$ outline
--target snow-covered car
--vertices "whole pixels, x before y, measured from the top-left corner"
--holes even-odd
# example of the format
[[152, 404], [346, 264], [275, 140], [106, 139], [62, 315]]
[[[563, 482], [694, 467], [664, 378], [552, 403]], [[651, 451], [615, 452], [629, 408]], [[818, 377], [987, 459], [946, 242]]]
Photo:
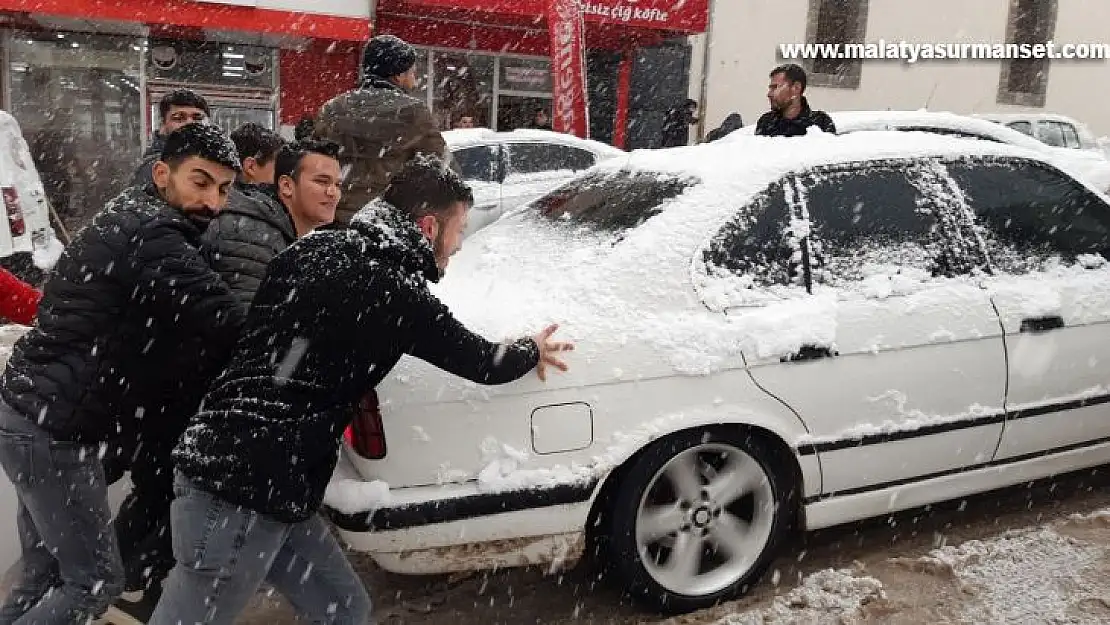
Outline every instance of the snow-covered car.
[[475, 196], [475, 204], [470, 214], [466, 237], [495, 221], [504, 213], [541, 196], [573, 178], [578, 173], [603, 160], [626, 155], [624, 151], [603, 143], [566, 134], [540, 130], [522, 129], [509, 132], [497, 132], [487, 129], [458, 129], [443, 132], [456, 168], [471, 187]]
[[7, 112], [0, 110], [0, 186], [6, 218], [0, 230], [0, 257], [6, 257], [19, 252], [31, 253], [35, 263], [41, 269], [52, 267], [61, 253], [62, 247], [51, 225], [48, 205], [43, 185], [32, 158], [30, 149], [15, 118]]
[[1040, 152], [1056, 166], [1074, 175], [1085, 179], [1102, 191], [1110, 191], [1110, 160], [1099, 151], [1074, 149], [1049, 145], [1019, 131], [988, 120], [945, 112], [911, 111], [846, 111], [831, 113], [839, 134], [863, 131], [886, 130], [921, 131], [973, 139], [1001, 142]]
[[1061, 148], [1091, 150], [1101, 153], [1102, 149], [1094, 135], [1086, 125], [1072, 118], [1063, 115], [1047, 113], [991, 113], [987, 114], [977, 114], [973, 117], [987, 120], [1004, 126], [1036, 139], [1047, 145]]
[[561, 337], [577, 342], [568, 373], [493, 387], [478, 386], [407, 357], [378, 389], [379, 404], [366, 409], [352, 427], [324, 501], [347, 541], [390, 572], [420, 574], [535, 564], [559, 568], [587, 554], [644, 605], [670, 613], [698, 609], [743, 592], [759, 580], [793, 531], [828, 527], [1110, 462], [1110, 263], [1110, 199], [1027, 149], [931, 134], [880, 131], [798, 139], [747, 137], [676, 149], [635, 151], [626, 160], [606, 162], [474, 235], [435, 291], [468, 326], [494, 339], [526, 335], [555, 320]]

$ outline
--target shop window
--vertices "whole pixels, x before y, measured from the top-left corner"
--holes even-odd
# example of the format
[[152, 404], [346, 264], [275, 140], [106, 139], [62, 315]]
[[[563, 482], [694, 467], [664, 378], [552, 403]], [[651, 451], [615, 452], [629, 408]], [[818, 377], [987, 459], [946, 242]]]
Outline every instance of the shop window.
[[11, 87], [10, 111], [18, 121], [30, 147], [49, 199], [70, 234], [81, 227], [130, 181], [141, 155], [142, 135], [142, 101], [140, 89], [141, 42], [135, 38], [85, 33], [12, 31], [10, 39], [8, 65]]
[[[845, 44], [865, 43], [868, 9], [868, 0], [809, 0], [806, 42], [813, 44], [837, 44], [843, 49]], [[808, 75], [808, 84], [813, 86], [834, 87], [855, 89], [859, 87], [862, 70], [862, 59], [840, 58], [832, 54], [804, 61]]]
[[[1002, 61], [997, 103], [1043, 107], [1046, 96], [1050, 61], [1046, 58], [1013, 58]], [[1057, 0], [1010, 0], [1006, 40], [1008, 44], [1043, 44], [1053, 38], [1057, 13]]]
[[492, 110], [494, 84], [494, 57], [485, 55], [443, 52], [435, 51], [433, 57], [434, 98], [432, 108], [441, 129], [454, 128], [462, 116], [473, 117], [477, 127], [490, 127], [490, 114]]

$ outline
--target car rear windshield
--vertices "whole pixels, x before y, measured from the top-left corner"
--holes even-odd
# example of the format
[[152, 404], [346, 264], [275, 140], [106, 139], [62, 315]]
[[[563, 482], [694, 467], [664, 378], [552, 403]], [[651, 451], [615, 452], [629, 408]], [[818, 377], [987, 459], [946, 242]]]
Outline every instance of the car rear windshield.
[[653, 172], [620, 170], [587, 174], [536, 200], [532, 206], [538, 213], [548, 219], [592, 226], [600, 230], [619, 231], [634, 228], [660, 212], [662, 205], [696, 184], [698, 179]]

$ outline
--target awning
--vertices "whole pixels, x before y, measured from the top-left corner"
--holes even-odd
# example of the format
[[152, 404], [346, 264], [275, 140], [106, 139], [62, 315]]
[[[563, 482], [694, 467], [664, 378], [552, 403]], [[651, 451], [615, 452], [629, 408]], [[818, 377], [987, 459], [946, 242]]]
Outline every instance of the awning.
[[371, 27], [368, 19], [362, 18], [299, 12], [187, 0], [0, 0], [0, 11], [24, 14], [33, 19], [37, 14], [87, 20], [103, 20], [143, 24], [152, 26], [164, 25], [211, 30], [244, 32], [346, 41], [365, 41], [370, 37]]

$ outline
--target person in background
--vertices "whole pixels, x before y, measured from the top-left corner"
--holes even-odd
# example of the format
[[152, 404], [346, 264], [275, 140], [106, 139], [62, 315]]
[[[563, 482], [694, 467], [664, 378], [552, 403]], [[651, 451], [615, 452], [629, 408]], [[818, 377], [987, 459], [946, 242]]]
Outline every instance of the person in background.
[[[269, 168], [275, 172], [277, 185], [264, 185], [267, 199], [232, 198], [227, 208], [213, 220], [203, 238], [202, 250], [212, 253], [212, 266], [227, 282], [246, 312], [271, 260], [298, 237], [332, 221], [339, 196], [340, 171], [336, 144], [308, 140], [281, 146]], [[175, 394], [174, 401], [161, 409], [156, 419], [146, 420], [140, 436], [142, 444], [131, 467], [134, 486], [115, 521], [130, 592], [117, 601], [109, 615], [115, 624], [121, 612], [135, 622], [147, 623], [161, 595], [163, 583], [175, 563], [172, 546], [171, 505], [173, 498], [173, 471], [171, 454], [212, 380], [195, 380]], [[253, 158], [273, 144], [266, 133], [238, 133], [239, 156], [242, 160]], [[203, 356], [204, 341], [183, 341], [181, 351], [195, 350], [197, 360]], [[214, 374], [227, 363], [220, 362]], [[247, 140], [250, 136], [263, 141]]]
[[795, 64], [787, 64], [774, 68], [771, 72], [767, 95], [771, 109], [757, 120], [755, 135], [789, 137], [803, 136], [814, 126], [829, 134], [836, 134], [834, 122], [825, 111], [812, 110], [804, 94], [807, 82], [807, 75], [803, 68]]
[[733, 112], [728, 115], [719, 127], [712, 130], [707, 134], [705, 142], [708, 143], [718, 140], [743, 127], [742, 116], [738, 113]]
[[43, 625], [84, 623], [101, 615], [124, 589], [123, 567], [107, 497], [107, 479], [100, 459], [113, 444], [128, 449], [137, 446], [145, 407], [176, 400], [177, 382], [205, 374], [204, 363], [183, 362], [179, 345], [195, 337], [203, 340], [212, 354], [228, 354], [238, 334], [243, 315], [229, 288], [201, 255], [198, 244], [209, 219], [223, 208], [239, 165], [232, 142], [215, 126], [189, 124], [168, 135], [158, 161], [153, 166], [153, 185], [129, 187], [107, 205], [64, 251], [46, 284], [36, 325], [17, 341], [0, 380], [0, 465], [14, 485], [18, 501], [17, 523], [22, 549], [20, 574], [0, 610], [0, 623], [35, 623]]
[[412, 355], [469, 380], [488, 385], [509, 383], [535, 371], [545, 380], [548, 368], [567, 369], [558, 356], [571, 345], [551, 340], [555, 325], [532, 337], [505, 344], [493, 343], [467, 330], [433, 294], [428, 284], [439, 280], [461, 242], [473, 196], [465, 183], [434, 157], [412, 160], [394, 175], [383, 196], [360, 211], [346, 227], [329, 227], [301, 239], [274, 260], [256, 295], [248, 323], [231, 362], [209, 392], [174, 453], [178, 497], [173, 506], [174, 544], [183, 546], [150, 625], [234, 621], [264, 581], [286, 597], [305, 621], [366, 624], [371, 609], [367, 591], [318, 511], [336, 463], [340, 436], [355, 415], [357, 403], [389, 373], [405, 353]]
[[457, 120], [453, 128], [460, 129], [466, 129], [475, 128], [476, 126], [475, 120], [473, 116], [469, 115], [461, 115]]
[[189, 123], [206, 123], [210, 116], [210, 110], [207, 102], [203, 96], [189, 89], [178, 89], [167, 94], [159, 101], [160, 128], [154, 134], [132, 180], [132, 186], [148, 187], [153, 182], [152, 171], [165, 144], [166, 137], [171, 133]]
[[350, 168], [344, 180], [341, 199], [335, 220], [344, 226], [356, 212], [383, 192], [393, 174], [420, 154], [449, 158], [446, 145], [435, 120], [425, 102], [408, 94], [418, 86], [415, 72], [416, 50], [400, 38], [390, 35], [377, 35], [369, 41], [363, 52], [361, 81], [357, 88], [337, 96], [323, 106], [317, 118], [313, 136], [318, 139], [331, 141], [341, 145], [340, 161], [345, 171]]
[[683, 104], [668, 111], [665, 116], [661, 134], [661, 147], [666, 148], [684, 146], [688, 145], [690, 133], [689, 127], [697, 122], [698, 102], [692, 99], [687, 99]]
[[534, 113], [533, 121], [530, 127], [534, 129], [545, 130], [549, 131], [553, 129], [549, 114], [544, 108], [537, 108]]
[[300, 141], [312, 137], [315, 126], [315, 119], [309, 116], [305, 116], [300, 119], [294, 128], [294, 141]]
[[6, 270], [0, 267], [0, 318], [4, 319], [17, 324], [28, 326], [33, 323], [37, 313], [38, 304], [42, 296], [41, 292]]

